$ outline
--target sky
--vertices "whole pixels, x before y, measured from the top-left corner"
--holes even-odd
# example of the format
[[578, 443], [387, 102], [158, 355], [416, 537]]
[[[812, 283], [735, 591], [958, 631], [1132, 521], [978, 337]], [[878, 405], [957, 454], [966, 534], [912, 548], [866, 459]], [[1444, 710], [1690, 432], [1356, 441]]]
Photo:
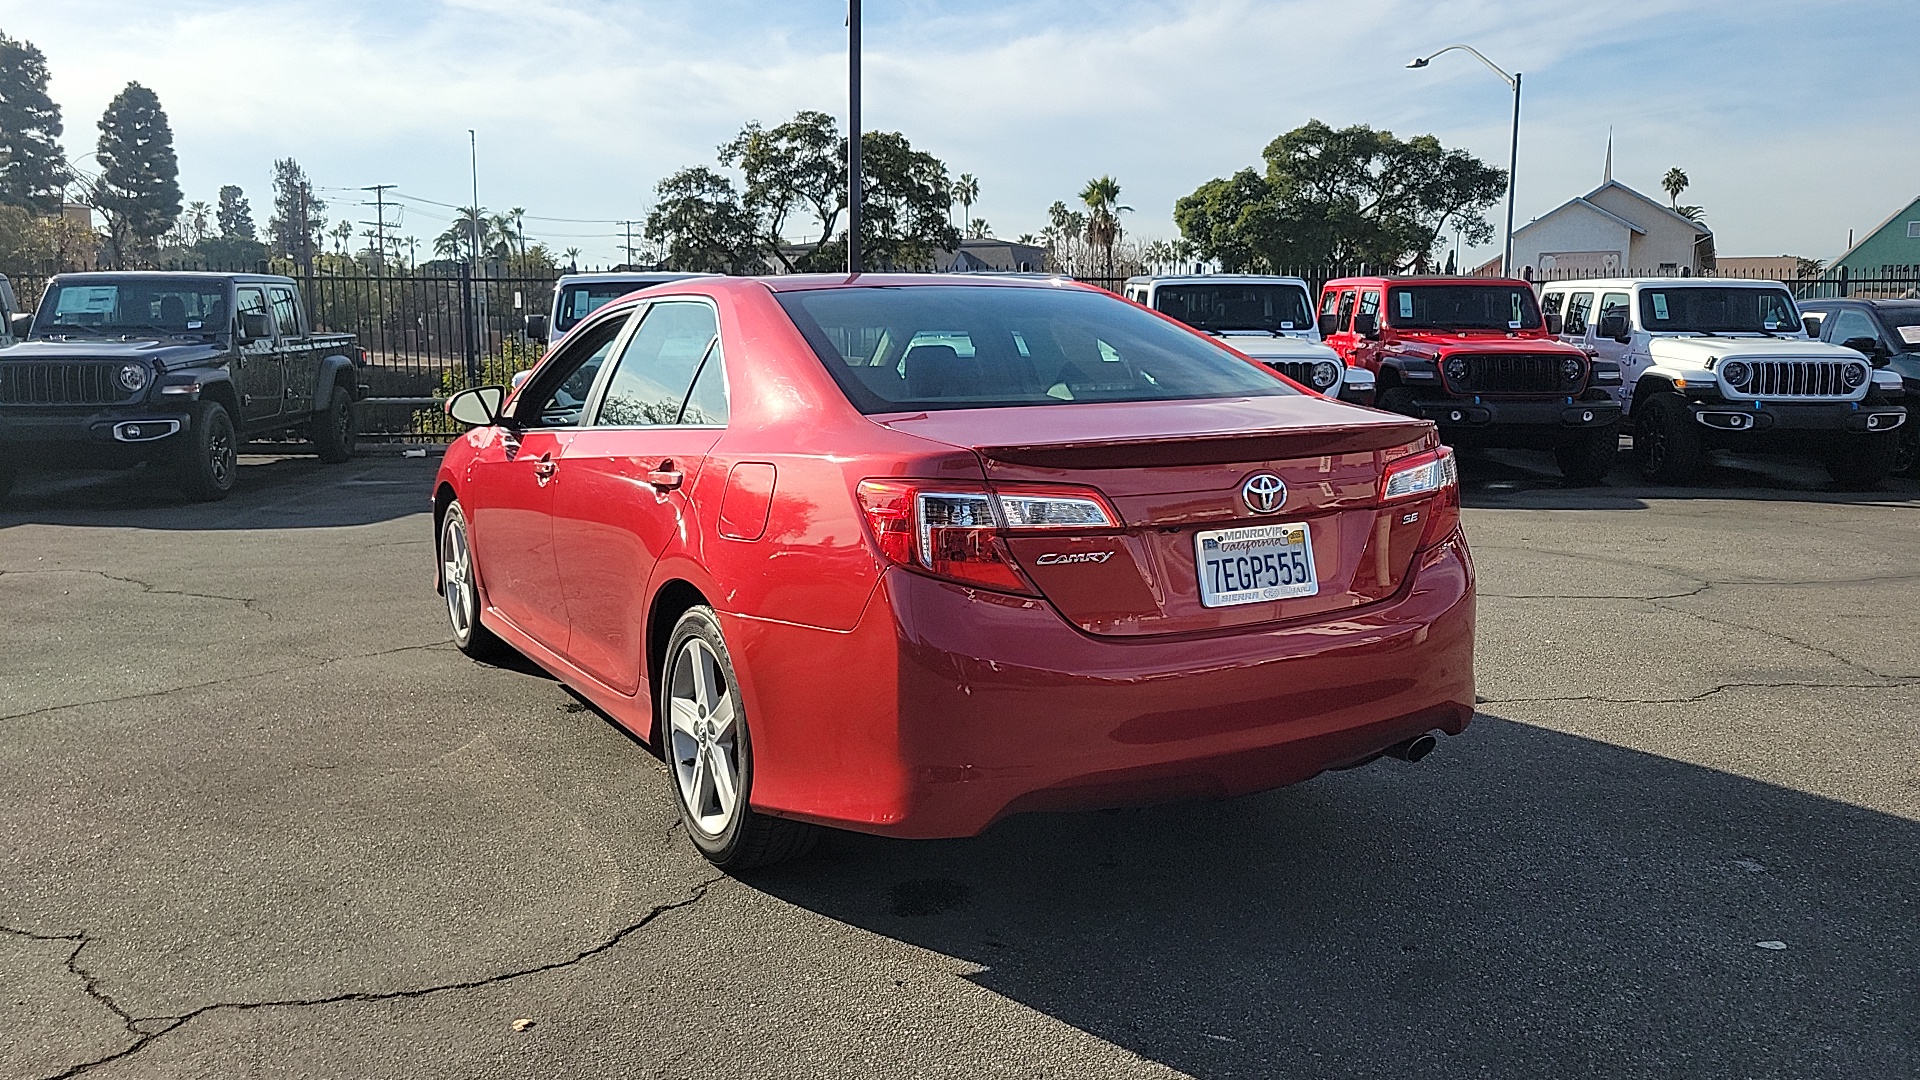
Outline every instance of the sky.
[[[1271, 139], [1311, 119], [1433, 136], [1505, 168], [1513, 97], [1504, 82], [1461, 51], [1408, 71], [1407, 60], [1464, 41], [1523, 78], [1516, 225], [1598, 185], [1611, 130], [1615, 178], [1659, 199], [1664, 172], [1677, 165], [1693, 182], [1680, 201], [1703, 206], [1721, 256], [1790, 254], [1829, 259], [1920, 192], [1920, 94], [1907, 71], [1920, 49], [1914, 0], [1833, 3], [1767, 0], [1617, 0], [1591, 5], [1517, 4], [1507, 0], [1113, 0], [865, 0], [864, 111], [868, 130], [894, 130], [981, 183], [973, 213], [1005, 238], [1042, 229], [1046, 208], [1104, 173], [1119, 179], [1130, 237], [1173, 238], [1172, 203], [1209, 179], [1255, 164]], [[0, 32], [35, 43], [46, 56], [71, 158], [93, 151], [99, 114], [129, 80], [155, 89], [173, 124], [185, 198], [213, 201], [221, 184], [242, 185], [262, 226], [270, 211], [271, 161], [296, 157], [340, 216], [374, 220], [364, 185], [396, 184], [402, 233], [429, 241], [472, 196], [468, 129], [474, 129], [481, 205], [525, 208], [528, 235], [594, 264], [619, 261], [623, 219], [644, 219], [658, 180], [684, 166], [714, 163], [714, 149], [751, 119], [774, 125], [804, 108], [846, 116], [845, 3], [834, 0], [324, 0], [228, 3], [211, 0], [0, 0]], [[1466, 252], [1468, 266], [1498, 251], [1495, 244]]]

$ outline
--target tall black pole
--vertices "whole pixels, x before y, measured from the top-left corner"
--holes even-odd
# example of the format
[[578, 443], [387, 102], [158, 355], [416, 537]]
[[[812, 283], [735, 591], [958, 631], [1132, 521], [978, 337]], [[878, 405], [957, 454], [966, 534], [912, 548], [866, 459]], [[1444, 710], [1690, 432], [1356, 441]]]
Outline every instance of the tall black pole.
[[1517, 71], [1513, 77], [1514, 104], [1510, 160], [1505, 252], [1503, 256], [1502, 271], [1509, 278], [1518, 276], [1513, 267], [1514, 210], [1517, 175], [1517, 144], [1520, 116], [1521, 74]]
[[848, 273], [856, 274], [862, 271], [862, 254], [861, 249], [863, 193], [861, 163], [861, 0], [848, 0], [849, 95], [848, 170], [849, 195], [848, 210]]

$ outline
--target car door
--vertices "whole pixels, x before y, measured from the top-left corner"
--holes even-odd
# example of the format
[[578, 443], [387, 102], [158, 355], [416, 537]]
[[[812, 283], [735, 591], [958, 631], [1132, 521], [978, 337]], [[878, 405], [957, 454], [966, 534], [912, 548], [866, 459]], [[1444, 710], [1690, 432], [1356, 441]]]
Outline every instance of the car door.
[[1360, 291], [1355, 311], [1355, 315], [1372, 315], [1375, 321], [1376, 337], [1369, 338], [1353, 333], [1352, 358], [1348, 363], [1374, 371], [1378, 370], [1382, 343], [1378, 336], [1381, 307], [1381, 292], [1377, 289], [1368, 289]]
[[1344, 361], [1351, 364], [1356, 362], [1355, 349], [1355, 338], [1351, 331], [1351, 320], [1356, 302], [1356, 292], [1352, 289], [1344, 289], [1338, 295], [1337, 307], [1335, 311], [1334, 332], [1326, 338], [1326, 344], [1334, 348]]
[[470, 545], [486, 603], [515, 627], [558, 654], [565, 652], [569, 624], [555, 555], [552, 515], [556, 492], [565, 482], [557, 467], [569, 444], [578, 434], [595, 381], [633, 313], [632, 307], [608, 312], [575, 334], [562, 350], [541, 366], [514, 400], [510, 422], [497, 427], [498, 439], [474, 458], [463, 497], [470, 523]]
[[282, 375], [282, 411], [290, 417], [298, 418], [311, 410], [313, 390], [318, 372], [318, 361], [298, 298], [291, 285], [268, 285], [268, 293], [278, 336]]
[[578, 433], [561, 459], [554, 515], [555, 549], [571, 624], [567, 659], [597, 680], [624, 694], [638, 694], [645, 667], [648, 581], [658, 560], [675, 542], [700, 536], [701, 465], [726, 426], [728, 411], [717, 311], [709, 300], [662, 300], [647, 306], [597, 394], [592, 423]]
[[[1637, 372], [1629, 370], [1628, 358], [1631, 348], [1632, 313], [1629, 293], [1623, 291], [1603, 292], [1599, 298], [1597, 313], [1593, 319], [1590, 338], [1595, 355], [1600, 359], [1614, 362], [1621, 365], [1623, 385], [1630, 385]], [[1610, 314], [1618, 314], [1626, 317], [1629, 334], [1629, 342], [1621, 342], [1613, 338], [1599, 336], [1598, 323]]]
[[[277, 340], [277, 332], [264, 337], [245, 340], [238, 348], [241, 371], [241, 407], [244, 426], [250, 428], [281, 415], [284, 382], [283, 359]], [[236, 291], [236, 311], [241, 314], [267, 315], [270, 327], [273, 323], [265, 289], [255, 285], [240, 285]]]

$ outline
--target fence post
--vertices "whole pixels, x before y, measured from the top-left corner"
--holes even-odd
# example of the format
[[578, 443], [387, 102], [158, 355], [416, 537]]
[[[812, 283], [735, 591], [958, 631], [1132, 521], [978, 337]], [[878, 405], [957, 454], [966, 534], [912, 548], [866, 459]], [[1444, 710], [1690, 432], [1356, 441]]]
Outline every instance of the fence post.
[[471, 265], [463, 265], [461, 269], [461, 288], [460, 293], [462, 316], [462, 335], [465, 340], [465, 354], [468, 388], [478, 386], [481, 375], [474, 298], [474, 285]]
[[1849, 296], [1849, 268], [1844, 264], [1839, 268], [1838, 283], [1838, 295], [1843, 298]]

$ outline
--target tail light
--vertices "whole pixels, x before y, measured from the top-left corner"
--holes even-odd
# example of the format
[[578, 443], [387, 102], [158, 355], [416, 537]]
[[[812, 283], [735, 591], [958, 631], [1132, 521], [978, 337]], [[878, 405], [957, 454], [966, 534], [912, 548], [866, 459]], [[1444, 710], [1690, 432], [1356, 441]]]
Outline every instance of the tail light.
[[890, 562], [958, 582], [1003, 591], [1037, 595], [1018, 570], [1002, 539], [1006, 536], [1061, 531], [1086, 532], [1116, 529], [1120, 519], [1099, 491], [1061, 486], [1001, 488], [908, 480], [866, 480], [858, 485], [857, 496], [879, 551]]
[[1424, 549], [1445, 540], [1458, 526], [1460, 519], [1460, 504], [1456, 463], [1451, 448], [1441, 447], [1435, 450], [1418, 453], [1391, 463], [1380, 480], [1380, 500], [1384, 505], [1420, 499], [1430, 500], [1426, 526], [1419, 546]]

